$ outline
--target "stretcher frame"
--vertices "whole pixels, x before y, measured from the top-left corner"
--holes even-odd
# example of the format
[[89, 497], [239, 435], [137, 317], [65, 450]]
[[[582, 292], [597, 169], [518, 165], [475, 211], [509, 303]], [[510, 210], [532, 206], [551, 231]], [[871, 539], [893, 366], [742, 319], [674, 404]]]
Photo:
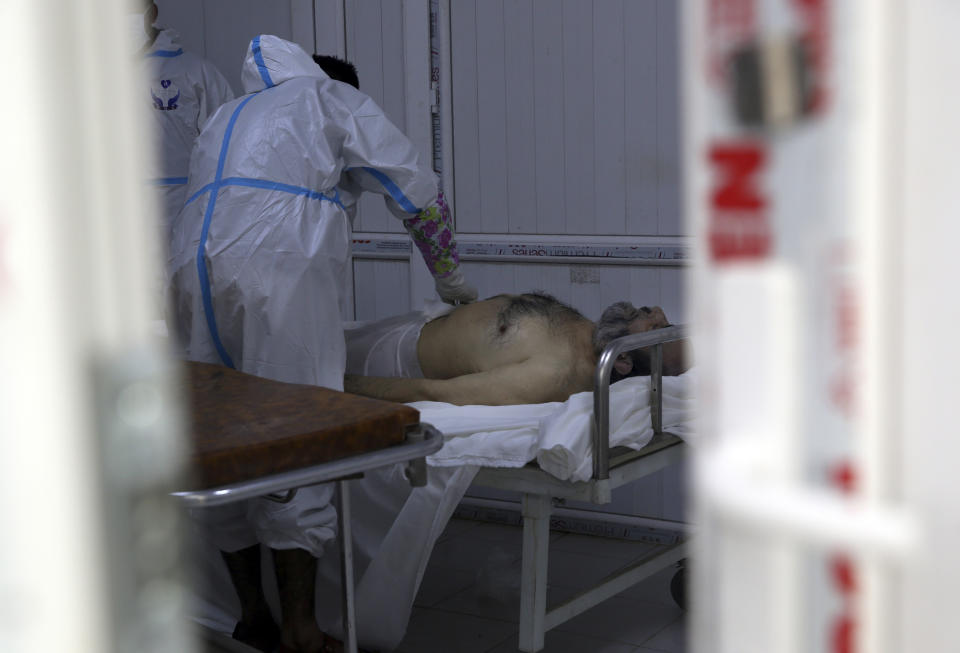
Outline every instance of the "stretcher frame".
[[[554, 499], [571, 499], [601, 504], [610, 502], [615, 488], [657, 472], [683, 459], [686, 448], [680, 438], [662, 430], [662, 344], [687, 338], [687, 327], [673, 326], [662, 329], [624, 336], [609, 343], [600, 356], [595, 373], [594, 410], [592, 429], [594, 467], [591, 479], [580, 482], [563, 481], [532, 464], [519, 469], [482, 468], [474, 480], [475, 484], [498, 489], [520, 492], [522, 496], [523, 537], [520, 589], [519, 650], [534, 653], [543, 649], [545, 632], [593, 607], [661, 570], [677, 563], [686, 557], [687, 542], [683, 538], [609, 575], [590, 588], [548, 609], [546, 601], [551, 509]], [[609, 445], [609, 394], [610, 376], [614, 361], [621, 352], [651, 347], [650, 407], [654, 436], [644, 448], [636, 451], [621, 447], [611, 451]]]
[[338, 520], [343, 616], [344, 650], [348, 653], [358, 653], [356, 622], [355, 589], [349, 481], [368, 471], [396, 464], [405, 464], [405, 475], [413, 487], [422, 486], [426, 483], [426, 457], [442, 448], [443, 435], [431, 425], [423, 422], [407, 430], [405, 442], [378, 450], [354, 455], [301, 469], [203, 490], [175, 492], [171, 494], [190, 508], [201, 508], [227, 504], [245, 499], [264, 497], [283, 502], [291, 499], [297, 488], [334, 481], [337, 485], [337, 514]]

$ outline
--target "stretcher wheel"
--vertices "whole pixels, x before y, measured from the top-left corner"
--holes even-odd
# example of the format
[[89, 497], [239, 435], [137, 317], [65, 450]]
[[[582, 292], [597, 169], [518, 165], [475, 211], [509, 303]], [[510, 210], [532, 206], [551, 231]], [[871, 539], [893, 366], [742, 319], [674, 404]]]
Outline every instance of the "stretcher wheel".
[[685, 565], [681, 562], [678, 566], [677, 570], [673, 576], [670, 585], [670, 590], [672, 597], [675, 602], [681, 609], [686, 610], [686, 593], [687, 585]]

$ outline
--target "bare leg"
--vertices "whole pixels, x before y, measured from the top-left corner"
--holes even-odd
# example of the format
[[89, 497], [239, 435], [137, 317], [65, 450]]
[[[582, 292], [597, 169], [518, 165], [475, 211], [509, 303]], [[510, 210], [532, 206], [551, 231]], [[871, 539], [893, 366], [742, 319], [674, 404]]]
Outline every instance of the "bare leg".
[[221, 552], [241, 604], [241, 617], [233, 634], [233, 638], [262, 651], [272, 651], [280, 640], [280, 634], [264, 597], [261, 582], [261, 561], [259, 544], [232, 553]]
[[292, 549], [288, 550], [273, 550], [282, 615], [281, 632], [281, 641], [285, 650], [306, 653], [319, 653], [328, 650], [324, 645], [330, 642], [316, 624], [315, 609], [315, 586], [317, 559], [304, 549]]

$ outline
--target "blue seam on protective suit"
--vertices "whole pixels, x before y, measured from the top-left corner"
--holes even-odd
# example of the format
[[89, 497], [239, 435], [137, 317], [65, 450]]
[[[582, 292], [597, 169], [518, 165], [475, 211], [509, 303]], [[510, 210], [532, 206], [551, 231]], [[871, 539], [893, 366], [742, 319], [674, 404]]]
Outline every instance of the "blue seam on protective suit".
[[227, 152], [232, 131], [240, 112], [255, 95], [251, 95], [240, 103], [234, 111], [229, 120], [224, 136], [214, 180], [201, 231], [200, 240], [197, 251], [196, 260], [206, 321], [217, 351], [224, 364], [235, 369], [235, 365], [220, 340], [212, 304], [212, 296], [209, 279], [206, 268], [204, 252], [210, 225], [218, 194]]
[[329, 201], [346, 210], [340, 199], [338, 189], [334, 187], [334, 198], [329, 197], [323, 192], [280, 182], [251, 178], [237, 177], [223, 179], [217, 184], [211, 183], [204, 186], [194, 193], [185, 203], [186, 206], [206, 192], [212, 189], [215, 185], [219, 188], [230, 186], [239, 186], [250, 187], [289, 193], [293, 195], [303, 195], [309, 199]]
[[322, 192], [303, 187], [296, 186], [289, 184], [259, 179], [239, 177], [232, 177], [223, 180], [221, 186], [243, 186], [283, 192], [295, 195], [305, 195], [308, 199], [321, 200], [325, 200], [338, 205], [341, 209], [346, 210], [339, 198], [339, 191], [335, 188], [335, 195], [332, 199]]
[[160, 186], [167, 185], [176, 185], [187, 184], [188, 178], [186, 177], [168, 177], [164, 178], [157, 178], [151, 181], [152, 184]]
[[227, 151], [234, 126], [241, 110], [256, 94], [243, 100], [230, 117], [223, 139], [214, 181], [204, 186], [190, 197], [184, 205], [188, 204], [209, 190], [211, 194], [205, 213], [196, 258], [199, 279], [206, 322], [218, 354], [226, 366], [236, 368], [220, 339], [212, 303], [212, 293], [205, 263], [204, 251], [218, 195], [220, 189], [227, 186], [244, 186], [285, 192], [296, 195], [304, 195], [311, 199], [330, 201], [345, 209], [340, 200], [338, 189], [334, 189], [334, 199], [327, 197], [324, 193], [310, 189], [271, 181], [238, 177], [222, 178]]
[[189, 204], [200, 196], [213, 188], [215, 184], [210, 182], [202, 187], [197, 191], [185, 202], [185, 206]]
[[406, 196], [396, 184], [384, 173], [372, 167], [362, 167], [362, 169], [369, 173], [381, 183], [391, 196], [407, 213], [416, 214], [420, 213], [421, 209], [417, 208]]
[[181, 48], [175, 51], [169, 50], [160, 50], [152, 52], [147, 55], [148, 57], [152, 57], [171, 58], [179, 56], [183, 54], [183, 49]]
[[271, 88], [275, 85], [273, 82], [265, 65], [260, 44], [260, 34], [254, 38], [252, 44], [252, 51], [261, 77], [267, 88]]

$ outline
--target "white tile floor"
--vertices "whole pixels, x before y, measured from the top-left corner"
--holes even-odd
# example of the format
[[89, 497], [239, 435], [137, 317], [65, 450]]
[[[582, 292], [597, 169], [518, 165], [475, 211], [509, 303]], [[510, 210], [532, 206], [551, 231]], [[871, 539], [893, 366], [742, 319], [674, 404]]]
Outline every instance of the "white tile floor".
[[[521, 527], [453, 519], [437, 544], [428, 566], [405, 638], [394, 653], [504, 653], [517, 651], [521, 541]], [[674, 604], [668, 588], [675, 570], [672, 566], [547, 633], [544, 653], [685, 653], [685, 613]], [[638, 542], [552, 532], [548, 578], [548, 605], [567, 598], [600, 578], [649, 552], [654, 545]]]

